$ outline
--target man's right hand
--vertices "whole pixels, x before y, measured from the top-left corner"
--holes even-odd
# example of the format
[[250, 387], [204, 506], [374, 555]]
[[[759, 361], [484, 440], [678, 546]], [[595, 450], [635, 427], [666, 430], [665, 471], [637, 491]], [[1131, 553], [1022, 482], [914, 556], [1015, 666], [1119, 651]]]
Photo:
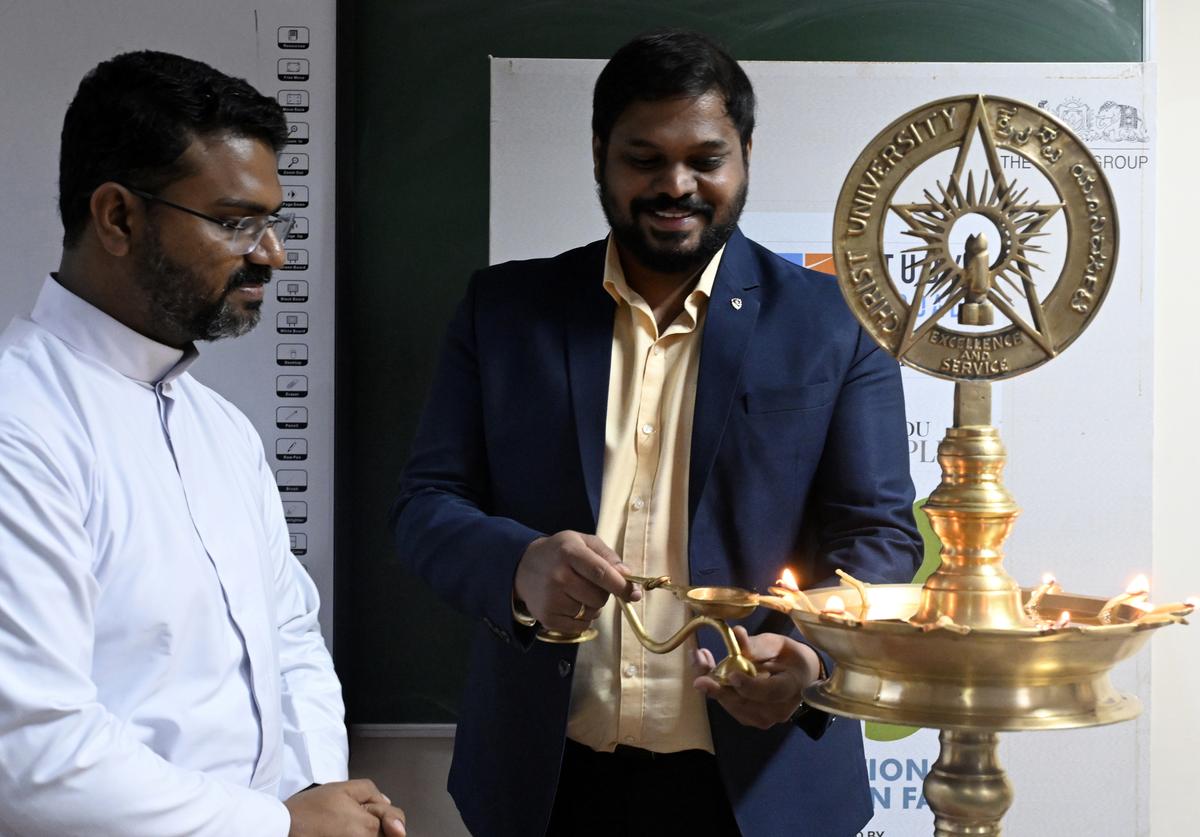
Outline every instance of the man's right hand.
[[627, 568], [616, 553], [597, 536], [571, 531], [564, 531], [532, 542], [523, 554], [514, 578], [514, 593], [532, 616], [548, 629], [569, 634], [579, 634], [595, 619], [611, 593], [627, 601], [638, 601], [642, 594], [621, 572]]
[[368, 779], [356, 779], [350, 781], [325, 784], [299, 792], [284, 802], [292, 819], [288, 837], [383, 837], [405, 837], [404, 814], [402, 810], [391, 805], [390, 800]]

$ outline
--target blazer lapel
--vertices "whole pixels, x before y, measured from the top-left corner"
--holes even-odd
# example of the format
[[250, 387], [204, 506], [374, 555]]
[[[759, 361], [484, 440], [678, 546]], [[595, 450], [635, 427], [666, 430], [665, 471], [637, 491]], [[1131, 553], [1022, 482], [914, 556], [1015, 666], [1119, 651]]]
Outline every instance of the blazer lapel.
[[702, 338], [691, 446], [688, 492], [689, 529], [694, 521], [697, 507], [713, 465], [739, 383], [746, 350], [755, 326], [759, 310], [758, 278], [746, 240], [739, 231], [735, 231], [728, 243], [719, 268], [708, 305]]
[[566, 341], [569, 381], [583, 473], [594, 525], [598, 519], [602, 483], [606, 430], [608, 390], [615, 304], [602, 285], [605, 243], [588, 247], [578, 274], [564, 279], [577, 285], [578, 293], [568, 295], [570, 309], [565, 320], [567, 326]]

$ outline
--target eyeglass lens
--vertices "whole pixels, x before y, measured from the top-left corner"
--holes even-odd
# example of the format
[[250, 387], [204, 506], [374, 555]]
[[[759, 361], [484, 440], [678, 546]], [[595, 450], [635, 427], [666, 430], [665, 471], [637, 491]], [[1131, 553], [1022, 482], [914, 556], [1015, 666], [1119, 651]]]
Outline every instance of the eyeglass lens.
[[295, 222], [295, 216], [290, 214], [263, 217], [260, 221], [239, 231], [235, 237], [234, 244], [239, 248], [244, 247], [244, 254], [250, 253], [259, 247], [268, 230], [272, 230], [277, 240], [281, 246], [285, 244], [287, 237]]

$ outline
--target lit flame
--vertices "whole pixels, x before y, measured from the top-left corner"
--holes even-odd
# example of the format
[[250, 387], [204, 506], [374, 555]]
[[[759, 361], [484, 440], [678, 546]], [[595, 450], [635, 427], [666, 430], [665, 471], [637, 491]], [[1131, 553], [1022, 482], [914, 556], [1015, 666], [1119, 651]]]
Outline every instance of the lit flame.
[[1042, 577], [1042, 584], [1045, 586], [1049, 586], [1055, 584], [1056, 580], [1055, 576], [1051, 573], [1044, 573]]
[[1069, 611], [1063, 611], [1055, 624], [1055, 628], [1064, 628], [1071, 622], [1071, 615]]
[[845, 604], [842, 598], [838, 595], [834, 594], [829, 596], [823, 609], [823, 612], [836, 613], [845, 613]]
[[778, 586], [784, 587], [790, 590], [799, 591], [799, 588], [795, 574], [788, 568], [784, 568], [782, 575], [778, 582]]
[[1125, 591], [1130, 594], [1140, 594], [1144, 596], [1148, 596], [1150, 585], [1147, 575], [1139, 574], [1132, 580]]

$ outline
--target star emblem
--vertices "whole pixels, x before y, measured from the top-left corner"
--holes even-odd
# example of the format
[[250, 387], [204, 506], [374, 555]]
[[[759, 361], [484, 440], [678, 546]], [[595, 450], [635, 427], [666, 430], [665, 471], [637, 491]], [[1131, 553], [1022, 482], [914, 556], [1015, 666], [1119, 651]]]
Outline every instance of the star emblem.
[[[903, 234], [919, 239], [922, 243], [905, 251], [925, 254], [917, 264], [920, 272], [908, 310], [898, 354], [902, 355], [962, 300], [977, 301], [966, 272], [950, 249], [949, 235], [956, 221], [974, 213], [990, 221], [1001, 234], [989, 255], [985, 294], [979, 296], [1001, 311], [1049, 355], [1053, 357], [1055, 341], [1035, 286], [1034, 273], [1043, 269], [1033, 261], [1033, 254], [1045, 251], [1034, 240], [1048, 234], [1042, 229], [1064, 204], [1026, 201], [1028, 191], [1005, 177], [982, 97], [976, 100], [954, 164], [945, 185], [937, 180], [937, 196], [925, 189], [923, 203], [890, 204], [890, 208], [908, 225]], [[977, 187], [974, 171], [965, 171], [970, 150], [978, 135], [988, 165]], [[918, 323], [918, 315], [927, 297], [935, 308], [927, 319]], [[1022, 314], [1017, 297], [1024, 298], [1027, 311]]]

